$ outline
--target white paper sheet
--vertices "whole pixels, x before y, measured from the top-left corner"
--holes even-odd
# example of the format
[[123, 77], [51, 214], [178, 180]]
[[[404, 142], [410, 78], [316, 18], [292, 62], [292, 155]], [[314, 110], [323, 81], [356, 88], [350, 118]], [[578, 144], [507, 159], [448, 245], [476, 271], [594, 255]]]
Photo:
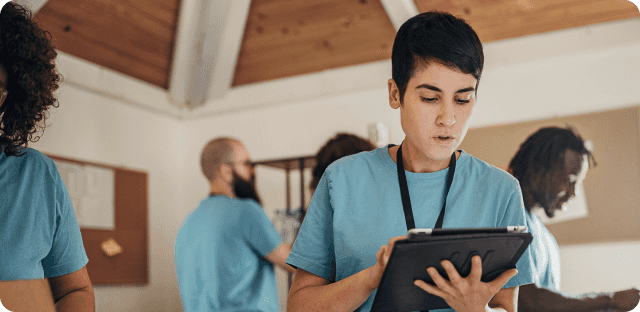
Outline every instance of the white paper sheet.
[[115, 175], [113, 170], [91, 165], [83, 165], [75, 163], [55, 160], [56, 165], [68, 191], [74, 208], [79, 225], [82, 228], [110, 230], [115, 230], [115, 205], [114, 201], [115, 193]]

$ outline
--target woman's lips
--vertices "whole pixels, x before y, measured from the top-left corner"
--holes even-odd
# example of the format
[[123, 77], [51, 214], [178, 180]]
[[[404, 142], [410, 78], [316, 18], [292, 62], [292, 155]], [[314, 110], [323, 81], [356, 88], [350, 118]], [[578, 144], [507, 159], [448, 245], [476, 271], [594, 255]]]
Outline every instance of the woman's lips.
[[450, 137], [439, 136], [437, 136], [433, 138], [435, 141], [442, 145], [447, 145], [451, 144], [455, 140], [454, 137], [448, 136]]

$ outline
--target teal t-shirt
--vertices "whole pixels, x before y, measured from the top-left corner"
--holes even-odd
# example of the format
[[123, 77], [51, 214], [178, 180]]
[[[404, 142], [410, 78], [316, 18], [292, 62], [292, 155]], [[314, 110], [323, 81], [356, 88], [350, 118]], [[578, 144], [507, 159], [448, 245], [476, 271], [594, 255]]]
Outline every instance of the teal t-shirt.
[[[342, 158], [329, 166], [321, 179], [313, 197], [287, 263], [333, 282], [342, 280], [375, 264], [377, 251], [393, 237], [406, 235], [407, 231], [398, 181], [396, 165], [386, 147]], [[455, 176], [448, 196], [443, 228], [472, 228], [526, 225], [524, 206], [518, 181], [506, 172], [490, 165], [462, 151], [457, 162]], [[448, 168], [432, 173], [406, 173], [416, 228], [433, 228], [443, 204]], [[506, 284], [504, 288], [533, 283], [530, 255], [528, 248], [517, 264], [518, 274]], [[375, 292], [355, 311], [370, 311]]]
[[560, 259], [559, 248], [554, 237], [542, 222], [536, 215], [527, 212], [526, 214], [529, 229], [533, 236], [533, 239], [530, 246], [534, 271], [535, 282], [538, 287], [545, 288], [558, 292], [560, 291], [560, 282], [561, 278], [560, 273]]
[[80, 231], [69, 195], [56, 167], [52, 160], [36, 150], [27, 148], [22, 156], [6, 156], [3, 151], [0, 156], [0, 280], [40, 279], [64, 275], [75, 272], [85, 266], [88, 261], [84, 248]]
[[175, 252], [177, 275], [183, 306], [186, 312], [199, 311], [279, 311], [277, 288], [273, 266], [264, 257], [282, 242], [282, 238], [261, 207], [253, 200], [234, 199], [224, 196], [211, 196], [201, 201], [198, 207], [186, 218], [177, 235], [175, 246]]

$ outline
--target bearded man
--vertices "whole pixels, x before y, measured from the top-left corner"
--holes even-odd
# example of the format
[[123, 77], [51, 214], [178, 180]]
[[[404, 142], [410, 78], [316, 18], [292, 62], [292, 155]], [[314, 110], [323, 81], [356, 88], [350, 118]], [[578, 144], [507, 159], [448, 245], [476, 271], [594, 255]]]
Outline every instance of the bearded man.
[[277, 265], [288, 271], [294, 271], [285, 261], [291, 249], [282, 239], [260, 205], [260, 200], [255, 188], [255, 171], [246, 148], [240, 141], [229, 138], [216, 138], [208, 143], [204, 148], [201, 155], [201, 164], [202, 172], [209, 182], [210, 193], [186, 219], [180, 229], [176, 238], [175, 251], [177, 275], [184, 311], [226, 311], [230, 310], [255, 311], [279, 311], [277, 288], [273, 265]]

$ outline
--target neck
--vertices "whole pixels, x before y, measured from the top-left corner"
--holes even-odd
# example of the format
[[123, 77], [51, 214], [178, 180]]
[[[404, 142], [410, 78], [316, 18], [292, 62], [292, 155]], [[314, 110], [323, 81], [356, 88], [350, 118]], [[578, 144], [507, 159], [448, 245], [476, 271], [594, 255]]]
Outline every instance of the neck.
[[[446, 159], [438, 160], [431, 159], [426, 156], [421, 154], [418, 149], [417, 149], [405, 139], [404, 144], [402, 144], [403, 165], [405, 170], [416, 173], [428, 173], [442, 170], [448, 167], [450, 163], [451, 155], [449, 155]], [[393, 147], [392, 149], [388, 149], [393, 160], [397, 163], [397, 147]], [[456, 155], [456, 160], [460, 155], [454, 151]]]
[[235, 195], [231, 186], [227, 184], [220, 181], [215, 180], [215, 181], [210, 182], [210, 193], [223, 195], [231, 198], [235, 198]]

